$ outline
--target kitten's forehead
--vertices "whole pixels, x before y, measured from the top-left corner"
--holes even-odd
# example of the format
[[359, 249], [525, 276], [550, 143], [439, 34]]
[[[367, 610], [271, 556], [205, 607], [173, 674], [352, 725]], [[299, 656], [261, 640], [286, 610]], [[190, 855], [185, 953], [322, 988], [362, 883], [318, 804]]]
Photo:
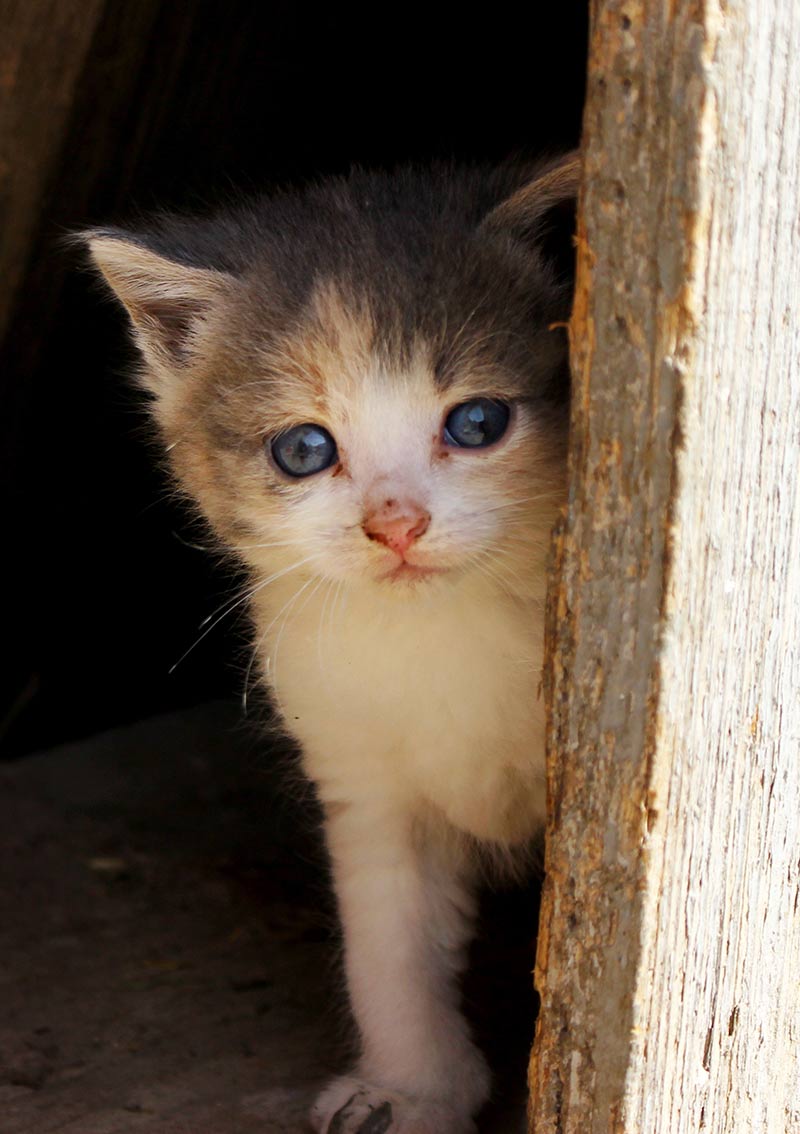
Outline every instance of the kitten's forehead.
[[293, 420], [307, 420], [310, 409], [323, 414], [331, 421], [344, 422], [392, 413], [427, 421], [432, 411], [476, 395], [510, 398], [525, 395], [525, 380], [497, 362], [494, 357], [497, 336], [486, 331], [477, 315], [456, 326], [453, 334], [445, 312], [438, 327], [419, 328], [417, 334], [403, 338], [386, 333], [367, 298], [347, 295], [331, 280], [320, 281], [313, 291], [305, 320], [291, 337], [268, 344], [263, 355], [265, 364], [282, 378], [275, 388], [284, 413]]

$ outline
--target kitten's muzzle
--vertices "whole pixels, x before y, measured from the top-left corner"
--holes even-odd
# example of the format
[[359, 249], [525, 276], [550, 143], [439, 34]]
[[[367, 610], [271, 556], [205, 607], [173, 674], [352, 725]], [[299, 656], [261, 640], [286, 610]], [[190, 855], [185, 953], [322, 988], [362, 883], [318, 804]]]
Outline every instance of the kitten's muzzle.
[[362, 523], [362, 528], [367, 538], [384, 545], [404, 558], [408, 550], [428, 529], [431, 519], [430, 513], [421, 506], [413, 502], [387, 498], [375, 509], [366, 515]]

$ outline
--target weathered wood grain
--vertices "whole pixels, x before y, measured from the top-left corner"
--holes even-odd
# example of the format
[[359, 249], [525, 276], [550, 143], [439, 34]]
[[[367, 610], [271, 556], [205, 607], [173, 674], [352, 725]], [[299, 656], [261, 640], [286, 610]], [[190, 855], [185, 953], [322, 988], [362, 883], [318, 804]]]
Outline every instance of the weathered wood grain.
[[82, 69], [106, 0], [0, 0], [0, 208], [3, 237], [0, 246], [0, 337], [10, 311], [13, 298], [23, 272], [45, 194], [59, 156]]
[[800, 1131], [800, 259], [800, 11], [795, 0], [657, 3], [653, 0], [599, 0], [594, 4], [576, 301], [571, 327], [575, 387], [569, 507], [559, 544], [561, 582], [551, 600], [549, 783], [552, 807], [536, 982], [543, 1002], [531, 1067], [531, 1127], [538, 1134], [782, 1133]]

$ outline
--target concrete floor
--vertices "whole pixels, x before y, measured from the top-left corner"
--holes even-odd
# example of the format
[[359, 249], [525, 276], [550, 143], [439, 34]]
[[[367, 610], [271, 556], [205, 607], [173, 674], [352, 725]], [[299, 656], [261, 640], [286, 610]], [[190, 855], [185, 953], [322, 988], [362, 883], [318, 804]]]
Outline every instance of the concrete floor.
[[[299, 785], [288, 799], [285, 775], [276, 768], [287, 760], [265, 750], [240, 722], [236, 708], [218, 704], [141, 723], [0, 768], [0, 1131], [9, 1134], [307, 1134], [306, 1113], [319, 1083], [347, 1062], [348, 1032], [337, 975], [337, 940], [312, 801]], [[525, 1043], [510, 1026], [491, 980], [520, 949], [493, 936], [487, 952], [476, 954], [470, 998], [479, 1003], [482, 982], [490, 1007], [477, 1015], [479, 1029], [504, 1032], [498, 1060], [518, 1089], [523, 1081]], [[498, 1102], [482, 1124], [484, 1134], [514, 1134], [523, 1127], [519, 1090], [504, 1088], [501, 1079]], [[529, 967], [530, 945], [526, 937], [522, 969]]]

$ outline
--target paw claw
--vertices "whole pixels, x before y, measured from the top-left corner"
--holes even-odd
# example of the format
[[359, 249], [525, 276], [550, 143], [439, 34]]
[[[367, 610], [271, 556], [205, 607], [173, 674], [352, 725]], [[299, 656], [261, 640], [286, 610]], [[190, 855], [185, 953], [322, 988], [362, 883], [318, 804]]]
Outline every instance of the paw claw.
[[[343, 1134], [352, 1129], [354, 1134], [387, 1134], [391, 1129], [393, 1118], [392, 1104], [388, 1100], [374, 1108], [365, 1097], [364, 1092], [359, 1092], [353, 1094], [333, 1116], [328, 1125], [327, 1134]], [[359, 1125], [354, 1128], [347, 1124], [350, 1118], [359, 1119], [359, 1115], [354, 1111], [353, 1106], [360, 1099], [365, 1102], [369, 1112], [363, 1121], [359, 1121]]]
[[407, 1096], [386, 1088], [348, 1077], [333, 1081], [322, 1093], [312, 1109], [311, 1120], [317, 1134], [473, 1134], [474, 1127], [468, 1115], [441, 1101]]

